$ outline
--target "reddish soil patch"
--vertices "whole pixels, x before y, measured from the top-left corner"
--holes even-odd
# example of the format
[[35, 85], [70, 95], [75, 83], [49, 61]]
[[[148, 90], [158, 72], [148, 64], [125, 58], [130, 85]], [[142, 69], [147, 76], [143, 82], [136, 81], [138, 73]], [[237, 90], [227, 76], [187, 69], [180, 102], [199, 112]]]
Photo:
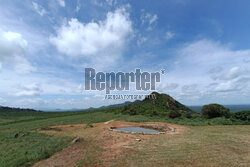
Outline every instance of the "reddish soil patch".
[[[103, 123], [99, 123], [91, 124], [94, 126], [87, 128], [86, 124], [66, 125], [53, 126], [53, 128], [60, 129], [60, 131], [55, 131], [51, 130], [47, 131], [40, 131], [43, 133], [64, 136], [70, 136], [79, 137], [84, 139], [84, 143], [77, 143], [72, 145], [57, 153], [51, 157], [45, 160], [40, 161], [34, 165], [35, 167], [42, 166], [63, 166], [68, 167], [76, 165], [78, 161], [83, 160], [77, 166], [111, 166], [113, 162], [121, 156], [125, 156], [132, 153], [136, 145], [142, 144], [151, 138], [155, 137], [155, 135], [136, 134], [124, 133], [114, 131], [110, 130], [110, 127], [118, 128], [121, 127], [126, 127], [139, 126], [142, 124], [168, 125], [175, 129], [175, 132], [168, 132], [172, 135], [184, 132], [186, 127], [179, 125], [162, 123], [158, 122], [150, 122], [138, 123], [128, 122], [112, 121], [113, 120]], [[161, 135], [169, 135], [167, 134], [158, 134]]]

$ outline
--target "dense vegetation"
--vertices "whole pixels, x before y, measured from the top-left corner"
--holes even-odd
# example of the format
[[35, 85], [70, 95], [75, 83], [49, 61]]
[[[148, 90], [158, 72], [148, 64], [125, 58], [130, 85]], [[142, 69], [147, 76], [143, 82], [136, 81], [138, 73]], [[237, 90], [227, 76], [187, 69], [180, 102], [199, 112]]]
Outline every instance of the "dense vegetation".
[[250, 122], [250, 111], [242, 111], [234, 113], [231, 115], [231, 118], [240, 120], [244, 121], [248, 122], [246, 121]]
[[201, 114], [192, 110], [174, 99], [170, 96], [166, 94], [161, 94], [154, 92], [152, 94], [156, 98], [152, 98], [153, 96], [148, 96], [150, 97], [141, 101], [137, 101], [128, 104], [122, 107], [116, 108], [112, 108], [108, 110], [110, 112], [121, 113], [125, 115], [143, 115], [151, 118], [163, 120], [170, 122], [182, 124], [187, 125], [210, 125], [219, 124], [223, 125], [242, 124], [250, 124], [249, 118], [250, 116], [249, 111], [245, 111], [233, 113], [230, 113], [229, 109], [219, 104], [211, 104], [203, 106]]
[[206, 105], [202, 107], [202, 114], [204, 117], [211, 118], [220, 117], [224, 116], [225, 117], [229, 117], [230, 111], [229, 109], [219, 104], [208, 104], [210, 105]]
[[196, 113], [187, 107], [177, 101], [170, 96], [166, 94], [160, 94], [156, 92], [153, 92], [150, 96], [141, 101], [136, 101], [127, 105], [125, 105], [122, 109], [122, 113], [132, 115], [138, 115], [142, 114], [143, 115], [154, 116], [158, 116], [174, 118], [187, 115], [197, 115], [197, 113]]

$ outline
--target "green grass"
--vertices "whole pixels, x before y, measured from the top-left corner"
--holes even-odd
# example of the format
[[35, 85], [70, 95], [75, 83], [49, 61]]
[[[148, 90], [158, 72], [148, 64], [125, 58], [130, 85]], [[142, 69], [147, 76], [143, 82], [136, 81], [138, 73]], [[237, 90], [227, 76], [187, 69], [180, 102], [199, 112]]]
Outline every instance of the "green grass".
[[25, 133], [26, 135], [25, 136], [14, 139], [13, 138], [13, 133], [9, 132], [10, 133], [1, 133], [0, 140], [0, 166], [6, 167], [9, 166], [28, 166], [40, 159], [48, 158], [50, 156], [54, 153], [69, 145], [69, 144], [72, 139], [73, 138], [66, 137], [60, 138], [43, 134], [31, 132], [29, 133]]

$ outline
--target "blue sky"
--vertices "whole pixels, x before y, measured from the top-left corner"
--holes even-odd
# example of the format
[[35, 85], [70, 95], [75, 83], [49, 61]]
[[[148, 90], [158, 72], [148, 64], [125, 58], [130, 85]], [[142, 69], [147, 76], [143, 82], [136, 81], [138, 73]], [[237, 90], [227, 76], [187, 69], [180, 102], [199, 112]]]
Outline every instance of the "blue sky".
[[[138, 0], [134, 1], [116, 0], [91, 0], [87, 1], [73, 0], [13, 0], [0, 2], [0, 105], [41, 109], [51, 109], [60, 108], [65, 109], [94, 107], [123, 102], [119, 100], [104, 100], [105, 91], [84, 91], [84, 68], [89, 67], [94, 68], [98, 71], [110, 72], [115, 71], [129, 72], [139, 68], [143, 71], [155, 72], [165, 68], [166, 73], [157, 87], [157, 91], [169, 94], [181, 102], [188, 105], [201, 105], [211, 103], [234, 104], [249, 104], [250, 96], [250, 13], [249, 9], [250, 1], [244, 0], [237, 2], [232, 0], [212, 1], [186, 0], [164, 0], [160, 1]], [[113, 92], [127, 94], [146, 94], [151, 92], [140, 92], [133, 90], [127, 92]]]

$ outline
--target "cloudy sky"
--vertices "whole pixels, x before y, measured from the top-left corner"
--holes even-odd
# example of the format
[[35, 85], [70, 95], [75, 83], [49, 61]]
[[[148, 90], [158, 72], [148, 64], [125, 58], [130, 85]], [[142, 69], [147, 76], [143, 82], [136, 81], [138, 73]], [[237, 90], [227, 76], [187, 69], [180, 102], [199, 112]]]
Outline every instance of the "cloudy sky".
[[[158, 91], [169, 94], [181, 102], [188, 105], [199, 105], [211, 103], [234, 104], [250, 104], [250, 12], [249, 8], [250, 2], [246, 0], [238, 1], [229, 0], [215, 1], [185, 0], [165, 0], [159, 1], [139, 0], [133, 1], [117, 0], [10, 0], [8, 1], [0, 1], [0, 106], [26, 107], [40, 109], [52, 109], [59, 108], [63, 109], [95, 107], [123, 102], [103, 99], [105, 91], [84, 91], [84, 71], [86, 67], [94, 68], [98, 71], [110, 72], [115, 71], [131, 72], [140, 67], [142, 71], [156, 72], [164, 68], [166, 72], [162, 77], [162, 81], [157, 87]], [[132, 90], [123, 94], [145, 94], [151, 92], [137, 92]]]

